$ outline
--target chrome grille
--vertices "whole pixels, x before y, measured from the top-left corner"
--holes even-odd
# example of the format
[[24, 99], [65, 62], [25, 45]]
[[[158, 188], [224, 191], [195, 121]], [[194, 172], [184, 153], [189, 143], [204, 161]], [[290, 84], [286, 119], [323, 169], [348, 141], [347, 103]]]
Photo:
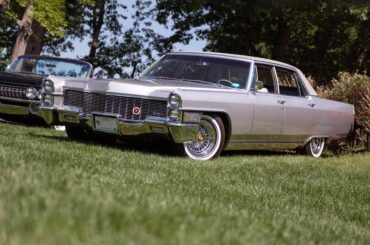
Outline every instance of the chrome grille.
[[0, 97], [6, 97], [20, 99], [27, 99], [25, 95], [26, 93], [26, 88], [2, 84], [0, 84]]
[[[82, 108], [83, 112], [89, 114], [93, 112], [119, 114], [122, 119], [129, 120], [139, 121], [144, 120], [149, 116], [166, 118], [167, 102], [165, 101], [153, 100], [121, 96], [99, 94], [97, 93], [88, 93], [80, 91], [68, 90], [64, 90], [64, 105], [69, 106], [73, 106], [77, 107]], [[140, 107], [141, 111], [140, 115], [134, 115], [132, 110], [136, 107]]]

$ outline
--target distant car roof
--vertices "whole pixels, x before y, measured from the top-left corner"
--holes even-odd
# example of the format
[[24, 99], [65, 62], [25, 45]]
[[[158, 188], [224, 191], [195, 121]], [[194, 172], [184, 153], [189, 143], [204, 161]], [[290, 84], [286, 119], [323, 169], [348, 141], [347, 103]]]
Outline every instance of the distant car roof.
[[90, 65], [92, 67], [91, 63], [89, 63], [89, 62], [77, 59], [68, 58], [54, 57], [50, 56], [36, 55], [22, 55], [17, 58], [25, 58], [42, 59], [57, 60], [70, 62], [79, 63], [84, 63]]

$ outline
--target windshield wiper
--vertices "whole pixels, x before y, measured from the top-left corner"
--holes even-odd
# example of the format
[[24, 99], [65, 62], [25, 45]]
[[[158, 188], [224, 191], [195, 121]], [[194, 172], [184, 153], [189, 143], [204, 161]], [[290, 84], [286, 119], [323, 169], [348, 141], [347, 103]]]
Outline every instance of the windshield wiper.
[[171, 80], [176, 80], [178, 79], [169, 77], [161, 76], [156, 76], [154, 77], [147, 77], [150, 79], [156, 79]]
[[220, 87], [220, 85], [218, 84], [216, 84], [212, 82], [201, 80], [185, 79], [181, 79], [181, 81], [191, 82], [204, 84], [218, 86], [216, 87]]

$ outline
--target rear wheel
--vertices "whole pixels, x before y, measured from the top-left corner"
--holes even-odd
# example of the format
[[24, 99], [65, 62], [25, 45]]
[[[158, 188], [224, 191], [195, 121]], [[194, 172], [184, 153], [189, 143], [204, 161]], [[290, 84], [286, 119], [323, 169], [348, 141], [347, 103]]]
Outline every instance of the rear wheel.
[[66, 126], [65, 128], [68, 138], [72, 140], [81, 141], [87, 141], [91, 139], [91, 133], [87, 130], [83, 128], [76, 127], [70, 126]]
[[204, 115], [201, 119], [196, 139], [191, 142], [184, 143], [184, 149], [187, 156], [195, 160], [208, 160], [219, 156], [223, 149], [225, 142], [225, 131], [223, 123], [221, 118], [217, 116], [212, 116]]
[[305, 149], [307, 155], [317, 158], [321, 156], [325, 146], [325, 138], [321, 137], [314, 137], [316, 138], [312, 138], [306, 146]]

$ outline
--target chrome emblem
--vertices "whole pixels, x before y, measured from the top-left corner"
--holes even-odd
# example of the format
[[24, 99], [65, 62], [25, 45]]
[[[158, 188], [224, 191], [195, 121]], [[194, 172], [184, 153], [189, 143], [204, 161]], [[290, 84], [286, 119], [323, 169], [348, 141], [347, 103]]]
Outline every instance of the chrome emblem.
[[141, 113], [141, 108], [139, 107], [134, 107], [132, 111], [133, 115], [139, 116]]

